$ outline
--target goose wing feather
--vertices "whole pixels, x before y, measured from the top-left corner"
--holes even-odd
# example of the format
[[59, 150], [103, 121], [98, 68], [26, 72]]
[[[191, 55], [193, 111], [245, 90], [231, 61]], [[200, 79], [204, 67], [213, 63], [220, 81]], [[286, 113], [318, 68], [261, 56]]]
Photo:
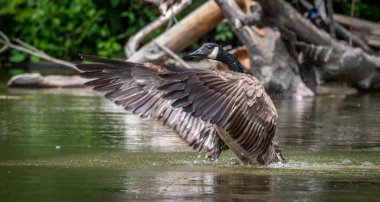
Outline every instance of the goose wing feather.
[[[277, 145], [273, 140], [276, 128], [277, 114], [276, 110], [269, 96], [266, 94], [264, 89], [257, 79], [250, 75], [233, 72], [218, 72], [210, 70], [186, 70], [186, 71], [164, 74], [160, 74], [160, 77], [168, 81], [167, 85], [161, 87], [161, 90], [166, 91], [164, 98], [176, 100], [172, 104], [172, 106], [181, 108], [204, 121], [215, 124], [221, 138], [229, 148], [233, 150], [244, 162], [266, 164], [281, 160], [276, 155], [277, 149], [273, 147]], [[172, 88], [173, 85], [181, 86], [181, 89]]]
[[181, 89], [187, 91], [186, 86], [182, 84], [170, 84], [170, 80], [160, 78], [158, 74], [169, 74], [174, 71], [176, 76], [187, 78], [189, 73], [180, 75], [183, 70], [178, 68], [149, 64], [140, 64], [119, 60], [114, 60], [101, 58], [94, 56], [82, 55], [82, 59], [96, 63], [88, 64], [80, 64], [76, 66], [82, 71], [80, 75], [85, 78], [92, 79], [85, 84], [92, 87], [95, 91], [103, 93], [106, 98], [121, 106], [144, 119], [152, 119], [159, 120], [161, 123], [174, 129], [177, 134], [194, 149], [200, 152], [205, 153], [208, 158], [214, 159], [218, 157], [224, 146], [224, 142], [219, 137], [215, 129], [212, 124], [199, 118], [195, 117], [181, 109], [172, 106], [175, 99], [181, 97], [181, 93], [175, 93], [165, 96], [173, 99], [164, 98], [166, 92], [158, 89], [160, 86], [168, 90]]

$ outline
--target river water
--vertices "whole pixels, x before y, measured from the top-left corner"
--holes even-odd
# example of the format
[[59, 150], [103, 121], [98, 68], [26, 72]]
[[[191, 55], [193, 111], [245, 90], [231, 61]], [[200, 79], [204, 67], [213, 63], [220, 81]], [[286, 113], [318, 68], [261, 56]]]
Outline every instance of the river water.
[[274, 100], [279, 116], [277, 136], [284, 155], [288, 162], [284, 165], [273, 165], [265, 167], [239, 164], [236, 157], [230, 152], [224, 152], [216, 162], [209, 162], [185, 145], [171, 130], [153, 121], [144, 121], [124, 111], [91, 91], [81, 89], [61, 90], [57, 89], [37, 90], [1, 89], [0, 94], [0, 201], [210, 201], [380, 201], [380, 94], [364, 94], [345, 97], [321, 97], [298, 100]]

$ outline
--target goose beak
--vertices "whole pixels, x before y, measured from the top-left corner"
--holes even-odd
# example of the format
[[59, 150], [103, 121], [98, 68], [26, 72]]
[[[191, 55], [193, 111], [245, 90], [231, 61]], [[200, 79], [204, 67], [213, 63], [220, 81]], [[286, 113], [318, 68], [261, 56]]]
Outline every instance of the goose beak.
[[189, 57], [206, 57], [206, 56], [201, 49], [198, 49], [188, 54]]

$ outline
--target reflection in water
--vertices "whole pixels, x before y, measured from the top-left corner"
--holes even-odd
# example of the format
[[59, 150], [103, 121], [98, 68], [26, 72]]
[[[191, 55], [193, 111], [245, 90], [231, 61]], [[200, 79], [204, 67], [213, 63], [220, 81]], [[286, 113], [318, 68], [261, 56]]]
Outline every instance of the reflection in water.
[[372, 179], [362, 179], [358, 180], [334, 178], [332, 179], [309, 177], [279, 176], [260, 175], [238, 174], [227, 173], [221, 174], [205, 172], [204, 173], [192, 172], [177, 172], [160, 172], [154, 173], [150, 172], [128, 173], [123, 176], [123, 187], [120, 191], [126, 193], [119, 199], [128, 200], [136, 200], [136, 199], [148, 201], [157, 200], [182, 201], [186, 200], [195, 201], [239, 201], [243, 200], [250, 201], [308, 201], [312, 200], [323, 201], [334, 201], [365, 200], [370, 198], [370, 196], [366, 196], [366, 192], [374, 193], [378, 197], [377, 190], [380, 183]]
[[73, 200], [94, 201], [141, 200], [174, 201], [236, 201], [240, 200], [259, 201], [339, 201], [360, 200], [369, 201], [379, 198], [380, 166], [380, 108], [379, 95], [362, 95], [339, 98], [319, 97], [314, 99], [294, 100], [275, 100], [279, 115], [278, 138], [289, 164], [262, 167], [235, 165], [236, 158], [230, 153], [223, 154], [217, 162], [206, 162], [181, 141], [171, 129], [162, 126], [154, 121], [144, 121], [88, 91], [64, 90], [31, 91], [13, 90], [9, 92], [0, 90], [0, 198], [9, 201]]
[[[157, 199], [175, 200], [179, 201], [188, 200], [213, 201], [227, 201], [247, 199], [246, 200], [264, 201], [275, 198], [273, 193], [276, 189], [277, 183], [277, 178], [270, 176], [257, 176], [233, 174], [218, 174], [206, 172], [204, 173], [182, 172], [161, 172], [159, 173], [141, 173], [144, 175], [135, 175], [131, 176], [128, 174], [124, 177], [125, 183], [125, 187], [122, 191], [128, 194], [128, 199], [152, 200]], [[152, 185], [147, 188], [146, 184]]]
[[[212, 194], [215, 194], [214, 186], [215, 184], [213, 173], [202, 173], [180, 172], [160, 172], [158, 173], [142, 172], [143, 173], [131, 175], [128, 173], [124, 178], [124, 187], [121, 191], [125, 192], [129, 198], [126, 199], [138, 199], [143, 200], [164, 199], [168, 200], [195, 199], [201, 200], [209, 198], [213, 198]], [[148, 184], [151, 186], [146, 186]]]
[[174, 133], [172, 129], [162, 126], [153, 120], [142, 120], [138, 117], [132, 114], [126, 114], [123, 119], [125, 125], [130, 127], [125, 129], [124, 134], [125, 140], [125, 148], [129, 150], [138, 151], [163, 151], [167, 152], [180, 151], [192, 151], [182, 139], [181, 139]]
[[1, 185], [0, 196], [3, 200], [12, 201], [101, 201], [372, 201], [380, 196], [378, 189], [380, 184], [378, 179], [364, 178], [313, 177], [307, 176], [279, 175], [265, 175], [245, 174], [226, 172], [217, 172], [181, 171], [171, 168], [164, 171], [160, 170], [142, 170], [86, 169], [31, 167], [0, 167], [0, 187]]
[[296, 100], [286, 100], [276, 101], [279, 115], [279, 125], [278, 136], [282, 146], [288, 149], [319, 151], [331, 151], [335, 150], [344, 151], [380, 151], [380, 129], [379, 125], [380, 121], [380, 102], [376, 101], [378, 96], [364, 95], [342, 98], [333, 98], [319, 97], [314, 99]]

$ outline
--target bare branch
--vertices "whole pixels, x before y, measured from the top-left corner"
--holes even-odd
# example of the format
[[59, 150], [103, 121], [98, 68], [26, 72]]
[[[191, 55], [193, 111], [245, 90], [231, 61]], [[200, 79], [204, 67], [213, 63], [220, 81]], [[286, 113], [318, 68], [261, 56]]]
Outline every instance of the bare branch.
[[154, 21], [144, 27], [144, 28], [137, 32], [134, 36], [130, 37], [124, 48], [125, 52], [127, 58], [131, 57], [134, 54], [145, 37], [164, 24], [170, 19], [174, 16], [180, 12], [192, 3], [192, 0], [183, 0], [171, 6], [171, 12], [166, 12], [166, 13], [162, 15]]
[[5, 49], [10, 48], [38, 57], [51, 62], [65, 66], [77, 71], [80, 71], [75, 67], [77, 66], [73, 63], [59, 59], [53, 57], [40, 50], [39, 50], [23, 41], [19, 39], [14, 40], [19, 44], [12, 43], [6, 35], [1, 31], [0, 32], [0, 43], [4, 43], [4, 47], [1, 48], [0, 53], [4, 51]]
[[180, 64], [189, 69], [193, 69], [193, 67], [192, 67], [187, 63], [180, 57], [172, 51], [165, 46], [159, 43], [160, 42], [155, 42], [155, 44], [159, 47], [174, 59], [178, 61]]
[[9, 46], [10, 42], [8, 37], [1, 31], [0, 32], [0, 37], [3, 39], [0, 39], [0, 42], [4, 44], [4, 46], [0, 49], [0, 53], [4, 52]]
[[20, 39], [17, 38], [13, 40], [15, 42], [19, 44], [24, 47], [36, 52], [44, 52], [42, 51], [37, 49], [31, 45], [25, 42]]

